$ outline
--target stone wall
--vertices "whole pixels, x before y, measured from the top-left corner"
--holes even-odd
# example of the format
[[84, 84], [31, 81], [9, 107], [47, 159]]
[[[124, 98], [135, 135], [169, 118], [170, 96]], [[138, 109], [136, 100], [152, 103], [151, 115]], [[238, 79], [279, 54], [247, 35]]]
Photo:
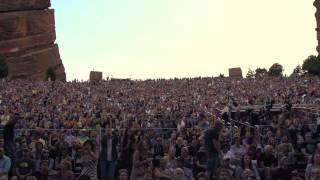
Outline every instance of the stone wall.
[[56, 37], [55, 28], [54, 9], [49, 9], [50, 5], [50, 0], [0, 0], [0, 54], [2, 54], [6, 57], [9, 68], [9, 79], [24, 78], [30, 78], [34, 80], [46, 80], [46, 72], [49, 67], [54, 67], [57, 75], [57, 79], [65, 80], [66, 76], [64, 67], [61, 60], [58, 47], [55, 43]]

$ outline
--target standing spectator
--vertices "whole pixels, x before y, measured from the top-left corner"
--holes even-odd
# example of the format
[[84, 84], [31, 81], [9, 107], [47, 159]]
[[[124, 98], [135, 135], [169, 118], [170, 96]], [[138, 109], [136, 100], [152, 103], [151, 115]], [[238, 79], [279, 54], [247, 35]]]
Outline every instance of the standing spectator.
[[288, 166], [288, 159], [287, 157], [283, 157], [280, 161], [278, 169], [277, 167], [272, 174], [272, 179], [277, 180], [290, 180], [291, 171], [290, 170]]
[[319, 180], [320, 178], [320, 170], [318, 167], [317, 169], [313, 169], [312, 171], [311, 178], [313, 180]]
[[39, 170], [36, 171], [35, 176], [38, 178], [36, 179], [44, 180], [48, 178], [50, 170], [49, 169], [49, 164], [47, 160], [43, 160], [45, 161], [41, 161], [39, 167], [40, 165]]
[[103, 137], [101, 143], [102, 147], [101, 156], [101, 174], [103, 179], [105, 179], [112, 180], [114, 177], [117, 163], [118, 159], [118, 153], [117, 149], [118, 145], [118, 137], [113, 133], [111, 128], [106, 128], [106, 133]]
[[205, 147], [201, 146], [199, 149], [199, 150], [196, 155], [195, 162], [196, 167], [195, 174], [197, 174], [201, 172], [205, 172], [206, 170], [207, 154], [206, 155]]
[[153, 147], [154, 153], [154, 154], [157, 158], [157, 156], [163, 157], [164, 155], [164, 151], [162, 142], [162, 138], [161, 137], [157, 137], [156, 140], [156, 141]]
[[276, 167], [278, 163], [277, 160], [273, 154], [273, 150], [272, 146], [268, 145], [266, 147], [265, 145], [265, 150], [261, 157], [262, 161], [263, 162], [265, 167], [272, 168]]
[[185, 179], [189, 180], [193, 180], [194, 178], [193, 171], [195, 167], [193, 158], [189, 155], [189, 152], [187, 147], [183, 147], [181, 151], [181, 155], [177, 160], [178, 167], [182, 168], [184, 172]]
[[156, 180], [168, 180], [172, 179], [172, 175], [170, 171], [169, 170], [166, 166], [167, 166], [167, 162], [166, 159], [162, 158], [163, 159], [156, 159], [157, 163], [155, 163], [154, 175]]
[[71, 162], [69, 160], [65, 159], [61, 162], [60, 169], [60, 180], [74, 180], [74, 175], [71, 169], [72, 169]]
[[8, 179], [8, 175], [11, 165], [11, 160], [8, 156], [4, 155], [4, 150], [1, 146], [0, 148], [0, 179]]
[[256, 164], [251, 161], [251, 157], [247, 154], [245, 155], [244, 155], [240, 164], [236, 169], [235, 172], [235, 176], [236, 180], [244, 180], [246, 175], [245, 171], [250, 171], [251, 173], [249, 174], [253, 174], [257, 180], [260, 180], [260, 177], [257, 169]]
[[119, 164], [119, 165], [121, 169], [126, 169], [127, 171], [127, 175], [130, 177], [132, 166], [132, 162], [134, 150], [134, 144], [135, 142], [134, 137], [132, 133], [132, 131], [126, 130], [123, 135], [122, 137], [121, 160]]
[[319, 170], [320, 168], [320, 153], [318, 152], [317, 152], [313, 154], [311, 161], [307, 166], [305, 173], [305, 180], [313, 180], [312, 177], [312, 173], [316, 171], [314, 170]]
[[98, 156], [95, 145], [92, 140], [88, 140], [83, 144], [82, 159], [82, 163], [83, 167], [82, 171], [80, 175], [84, 178], [85, 177], [89, 178], [91, 180], [97, 180], [97, 172]]
[[212, 176], [220, 165], [220, 157], [219, 157], [221, 153], [221, 146], [219, 138], [219, 134], [223, 127], [223, 123], [220, 121], [215, 121], [213, 127], [206, 131], [204, 136], [205, 144], [207, 152], [207, 158], [208, 156], [207, 163], [207, 171], [208, 177], [212, 177]]
[[241, 144], [241, 141], [239, 136], [235, 136], [233, 140], [235, 143], [236, 144], [232, 145], [230, 151], [235, 155], [236, 159], [241, 160], [242, 156], [246, 153], [246, 149], [244, 145]]
[[25, 148], [22, 152], [22, 158], [17, 160], [16, 165], [16, 175], [20, 178], [18, 179], [22, 179], [22, 180], [29, 176], [31, 176], [33, 174], [35, 167], [33, 160], [31, 159], [29, 149]]
[[148, 155], [148, 151], [146, 143], [142, 141], [137, 144], [137, 148], [133, 156], [133, 166], [132, 168], [130, 180], [143, 180], [144, 172], [150, 168], [149, 164], [153, 161], [153, 158], [149, 157]]
[[20, 118], [20, 115], [17, 113], [16, 112], [6, 124], [4, 128], [3, 134], [4, 140], [4, 148], [5, 154], [9, 157], [14, 161], [16, 156], [15, 157], [16, 150], [16, 146], [14, 142], [15, 133], [14, 132], [15, 126], [17, 122]]

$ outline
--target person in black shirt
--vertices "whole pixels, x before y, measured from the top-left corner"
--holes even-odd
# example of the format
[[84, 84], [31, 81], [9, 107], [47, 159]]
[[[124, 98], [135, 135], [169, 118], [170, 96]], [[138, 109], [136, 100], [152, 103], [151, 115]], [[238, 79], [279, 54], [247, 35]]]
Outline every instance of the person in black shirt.
[[272, 179], [277, 180], [290, 180], [291, 171], [288, 166], [288, 159], [287, 157], [283, 157], [280, 161], [280, 166], [274, 170], [274, 172], [272, 174]]
[[17, 160], [16, 163], [16, 168], [15, 166], [17, 177], [18, 175], [19, 179], [23, 179], [33, 174], [35, 167], [34, 163], [32, 159], [29, 154], [30, 154], [29, 149], [25, 148], [23, 150], [22, 158]]
[[20, 115], [17, 113], [15, 113], [11, 118], [11, 120], [7, 122], [4, 128], [3, 134], [4, 142], [4, 146], [5, 154], [9, 157], [14, 161], [17, 158], [15, 157], [16, 147], [14, 142], [14, 138], [15, 134], [14, 131], [15, 125], [20, 118]]
[[277, 166], [277, 162], [278, 162], [276, 158], [275, 157], [272, 152], [273, 150], [272, 151], [272, 146], [268, 145], [265, 147], [265, 151], [262, 155], [261, 158], [263, 162], [265, 167], [271, 167], [273, 168]]
[[106, 128], [106, 133], [103, 137], [101, 143], [102, 147], [101, 156], [100, 155], [101, 161], [101, 169], [102, 179], [113, 179], [115, 174], [116, 166], [118, 159], [118, 153], [117, 149], [118, 143], [118, 138], [111, 128]]
[[213, 127], [206, 131], [204, 135], [205, 145], [205, 147], [207, 151], [207, 173], [210, 178], [215, 172], [219, 166], [220, 164], [219, 155], [220, 157], [221, 145], [219, 139], [219, 134], [223, 127], [223, 125], [222, 121], [218, 121], [220, 120], [216, 121], [215, 122], [213, 126]]
[[156, 142], [153, 147], [155, 157], [156, 156], [164, 157], [162, 156], [164, 156], [164, 149], [162, 143], [162, 139], [161, 137], [157, 137], [156, 140]]

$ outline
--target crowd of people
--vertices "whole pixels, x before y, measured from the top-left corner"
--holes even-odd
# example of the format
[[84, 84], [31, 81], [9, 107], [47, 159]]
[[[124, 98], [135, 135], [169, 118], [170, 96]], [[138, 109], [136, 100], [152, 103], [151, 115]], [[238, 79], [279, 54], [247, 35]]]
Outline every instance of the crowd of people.
[[[221, 115], [228, 112], [222, 110], [242, 106], [276, 104], [307, 104], [319, 110], [320, 94], [320, 77], [298, 76], [289, 77], [262, 77], [241, 79], [221, 78], [199, 78], [144, 80], [130, 80], [110, 79], [99, 82], [35, 82], [24, 80], [0, 80], [0, 119], [2, 131], [0, 141], [0, 179], [21, 179], [34, 180], [57, 179], [62, 180], [85, 179], [93, 180], [98, 179], [143, 180], [153, 179], [158, 180], [202, 180], [219, 179], [223, 180], [270, 179], [302, 179], [311, 180], [320, 179], [320, 122], [316, 115], [304, 111], [284, 109], [282, 113], [273, 113], [267, 108], [262, 113], [249, 111], [232, 116], [234, 121]], [[230, 98], [234, 102], [230, 106]]]

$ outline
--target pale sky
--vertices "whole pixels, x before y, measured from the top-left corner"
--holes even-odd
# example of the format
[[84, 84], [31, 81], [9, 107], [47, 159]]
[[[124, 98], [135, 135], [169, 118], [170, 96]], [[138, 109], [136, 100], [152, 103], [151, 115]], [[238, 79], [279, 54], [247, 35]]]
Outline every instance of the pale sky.
[[88, 80], [90, 70], [102, 71], [104, 77], [144, 79], [151, 78], [164, 78], [206, 76], [216, 76], [222, 73], [228, 76], [228, 68], [241, 66], [244, 76], [250, 67], [253, 71], [256, 67], [269, 68], [273, 63], [277, 62], [283, 65], [285, 69], [285, 73], [290, 74], [295, 67], [311, 54], [316, 55], [316, 21], [314, 15], [316, 10], [313, 4], [313, 0], [51, 0], [56, 13], [56, 22], [57, 40], [60, 50], [60, 54], [66, 70], [68, 80], [78, 79]]

